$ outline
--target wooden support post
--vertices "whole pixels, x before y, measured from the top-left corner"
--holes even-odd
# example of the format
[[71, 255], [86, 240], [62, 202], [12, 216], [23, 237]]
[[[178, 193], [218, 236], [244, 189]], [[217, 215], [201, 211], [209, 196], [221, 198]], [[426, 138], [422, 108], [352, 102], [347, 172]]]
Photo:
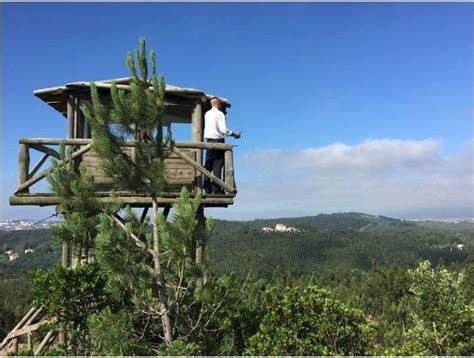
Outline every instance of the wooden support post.
[[[62, 265], [65, 269], [69, 267], [69, 255], [70, 247], [69, 243], [65, 242], [63, 242], [62, 247], [62, 256], [61, 261]], [[59, 344], [63, 344], [62, 345], [66, 344], [66, 331], [65, 326], [66, 325], [62, 324], [59, 331], [58, 338]], [[39, 347], [38, 350], [40, 350]]]
[[[197, 223], [198, 221], [197, 228], [198, 232], [196, 244], [195, 258], [196, 264], [200, 265], [203, 261], [204, 249], [204, 244], [203, 240], [205, 233], [205, 225], [206, 225], [205, 221], [204, 210], [204, 206], [202, 206], [196, 211]], [[197, 287], [201, 288], [204, 284], [204, 276], [197, 278]]]
[[74, 120], [75, 114], [74, 116], [75, 110], [75, 104], [74, 97], [70, 94], [68, 98], [67, 105], [67, 139], [74, 138], [74, 133], [75, 125]]
[[[30, 162], [29, 149], [28, 145], [22, 144], [20, 144], [19, 151], [18, 161], [19, 169], [19, 185], [21, 185], [27, 181], [29, 176], [29, 166]], [[24, 193], [28, 193], [30, 189], [26, 188], [25, 188], [20, 192]]]
[[81, 266], [82, 261], [83, 249], [82, 244], [79, 243], [79, 244], [74, 245], [73, 249], [75, 250], [72, 253], [71, 251], [72, 260], [71, 267], [73, 268], [77, 268]]
[[233, 160], [233, 151], [231, 150], [226, 150], [225, 153], [224, 158], [224, 162], [225, 168], [224, 166], [225, 180], [226, 184], [235, 189], [234, 169]]
[[[70, 247], [69, 243], [65, 242], [62, 245], [62, 258], [61, 263], [64, 268], [68, 268], [70, 265], [69, 255]], [[61, 325], [60, 331], [59, 332], [58, 339], [60, 344], [66, 344], [66, 330], [64, 325]]]
[[28, 351], [32, 351], [33, 349], [33, 345], [32, 332], [28, 332], [27, 335], [27, 349]]
[[76, 93], [74, 96], [74, 124], [75, 122], [74, 131], [74, 138], [83, 138], [83, 128], [82, 117], [80, 111], [80, 99], [79, 97]]
[[[197, 102], [195, 106], [194, 110], [192, 114], [192, 142], [203, 142], [203, 119], [202, 106], [201, 102]], [[196, 187], [197, 193], [202, 193], [202, 174], [196, 170]], [[202, 149], [196, 149], [196, 162], [202, 166]]]

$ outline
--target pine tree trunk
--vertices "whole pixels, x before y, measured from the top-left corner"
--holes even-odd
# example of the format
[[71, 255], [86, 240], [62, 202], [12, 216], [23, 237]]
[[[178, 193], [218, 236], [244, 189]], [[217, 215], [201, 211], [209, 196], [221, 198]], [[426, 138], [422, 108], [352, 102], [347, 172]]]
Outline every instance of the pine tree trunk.
[[155, 254], [153, 258], [155, 274], [158, 288], [158, 293], [159, 307], [162, 321], [165, 343], [169, 345], [173, 341], [172, 334], [171, 322], [170, 320], [168, 307], [166, 287], [163, 281], [161, 273], [160, 252], [159, 233], [157, 220], [158, 204], [156, 198], [153, 198], [153, 209], [152, 213], [153, 225], [153, 250]]

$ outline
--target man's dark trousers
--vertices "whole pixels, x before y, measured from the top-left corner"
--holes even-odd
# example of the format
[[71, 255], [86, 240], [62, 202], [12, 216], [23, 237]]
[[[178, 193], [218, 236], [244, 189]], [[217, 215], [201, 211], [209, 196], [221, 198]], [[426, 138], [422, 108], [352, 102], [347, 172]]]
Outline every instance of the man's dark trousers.
[[[211, 171], [214, 175], [220, 179], [222, 178], [222, 171], [224, 163], [224, 150], [206, 149], [206, 155], [205, 168], [209, 171]], [[222, 190], [220, 186], [213, 182], [212, 183], [208, 177], [204, 177], [204, 188], [208, 194], [209, 192], [216, 193], [222, 193]], [[225, 143], [224, 139], [207, 139], [207, 142], [212, 143]]]

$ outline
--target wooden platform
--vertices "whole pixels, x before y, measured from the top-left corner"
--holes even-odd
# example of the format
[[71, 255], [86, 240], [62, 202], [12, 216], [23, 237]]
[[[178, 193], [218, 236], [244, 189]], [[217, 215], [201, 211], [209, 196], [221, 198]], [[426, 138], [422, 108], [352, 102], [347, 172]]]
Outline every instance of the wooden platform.
[[[15, 206], [29, 205], [38, 206], [54, 206], [59, 204], [59, 198], [48, 193], [15, 194], [9, 198], [10, 205]], [[202, 195], [202, 204], [207, 207], [226, 207], [233, 204], [234, 194], [213, 194], [211, 195]], [[151, 207], [152, 203], [151, 198], [130, 193], [129, 195], [121, 194], [117, 194], [117, 198], [125, 205], [129, 205], [133, 207]], [[157, 199], [160, 207], [171, 205], [175, 203], [179, 197], [179, 193], [174, 194], [167, 194]], [[98, 193], [99, 200], [103, 202], [110, 202], [110, 193]], [[194, 197], [194, 194], [190, 194], [190, 197]]]
[[[151, 198], [139, 192], [132, 192], [124, 188], [116, 188], [113, 182], [102, 173], [99, 161], [92, 147], [91, 139], [25, 138], [21, 138], [20, 142], [19, 155], [19, 184], [16, 190], [10, 198], [10, 205], [29, 205], [44, 206], [57, 205], [60, 201], [54, 194], [46, 192], [33, 192], [32, 186], [44, 180], [53, 171], [51, 166], [40, 172], [49, 157], [60, 159], [57, 147], [62, 143], [73, 148], [71, 157], [77, 164], [81, 162], [85, 165], [86, 169], [94, 178], [98, 197], [104, 202], [109, 202], [112, 191], [124, 205], [130, 205], [134, 207], [148, 207], [152, 205]], [[160, 206], [168, 206], [176, 202], [180, 195], [181, 187], [186, 187], [191, 197], [203, 192], [202, 187], [203, 179], [207, 177], [220, 187], [225, 194], [219, 195], [202, 195], [202, 204], [207, 207], [226, 207], [233, 204], [233, 199], [236, 194], [234, 175], [232, 146], [228, 144], [218, 143], [188, 142], [175, 142], [173, 147], [169, 147], [164, 161], [165, 167], [165, 179], [168, 185], [164, 194], [158, 200]], [[202, 165], [202, 152], [206, 149], [222, 150], [224, 154], [224, 179], [217, 178]], [[125, 154], [134, 162], [136, 141], [125, 142], [123, 150]], [[30, 150], [34, 150], [43, 155], [34, 166], [30, 166]]]

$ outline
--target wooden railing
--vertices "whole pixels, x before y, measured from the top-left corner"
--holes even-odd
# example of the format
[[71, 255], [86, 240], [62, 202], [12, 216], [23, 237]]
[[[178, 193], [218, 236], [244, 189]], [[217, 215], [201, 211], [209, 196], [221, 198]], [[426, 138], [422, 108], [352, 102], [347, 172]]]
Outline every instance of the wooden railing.
[[[58, 332], [52, 331], [48, 331], [44, 337], [40, 340], [36, 337], [33, 336], [42, 325], [53, 322], [51, 320], [39, 319], [42, 313], [43, 307], [32, 307], [20, 321], [8, 334], [0, 343], [0, 356], [11, 354], [18, 354], [19, 350], [32, 352], [36, 355], [40, 354], [42, 350], [52, 343], [56, 338]], [[26, 336], [26, 344], [20, 342], [21, 339]], [[35, 342], [39, 342], [40, 344], [35, 347]]]
[[[232, 145], [220, 143], [186, 142], [175, 142], [171, 149], [169, 158], [165, 159], [165, 176], [171, 184], [181, 184], [188, 179], [193, 193], [202, 193], [202, 178], [207, 177], [223, 189], [230, 197], [236, 194], [234, 174]], [[52, 167], [43, 168], [48, 158], [52, 157], [59, 159], [58, 146], [62, 143], [72, 149], [71, 160], [79, 161], [84, 160], [86, 165], [93, 165], [84, 158], [90, 158], [93, 154], [91, 139], [69, 139], [47, 138], [21, 138], [20, 142], [18, 162], [19, 172], [19, 184], [13, 196], [38, 195], [46, 195], [46, 193], [31, 193], [31, 187], [51, 173]], [[195, 154], [205, 149], [215, 149], [224, 151], [224, 179], [218, 178], [194, 158], [202, 158]], [[30, 167], [30, 154], [32, 150], [40, 152], [42, 155], [36, 163]], [[125, 143], [125, 151], [128, 147], [131, 151], [137, 145], [134, 140]], [[99, 176], [97, 166], [90, 169], [93, 176]], [[108, 196], [108, 190], [97, 192], [99, 196]], [[176, 170], [176, 162], [180, 162], [179, 169], [186, 169], [185, 171]], [[14, 205], [22, 205], [20, 200], [15, 200]], [[192, 178], [190, 178], [190, 170], [192, 170]], [[32, 204], [30, 199], [27, 204]], [[167, 163], [170, 164], [168, 169]]]

